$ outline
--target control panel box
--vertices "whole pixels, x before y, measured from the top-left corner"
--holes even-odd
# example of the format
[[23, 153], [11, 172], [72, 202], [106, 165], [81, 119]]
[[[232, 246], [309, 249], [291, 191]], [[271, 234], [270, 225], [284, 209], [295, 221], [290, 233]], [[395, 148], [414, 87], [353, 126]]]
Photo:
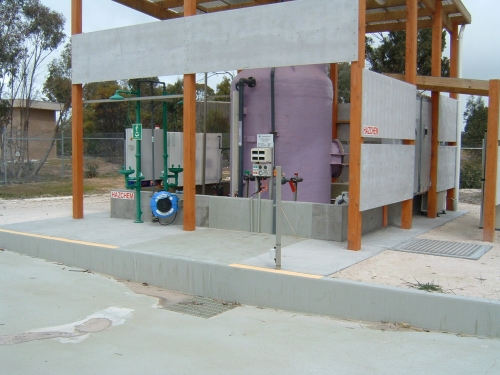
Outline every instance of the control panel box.
[[271, 163], [260, 163], [258, 164], [253, 164], [252, 172], [253, 176], [258, 177], [272, 177], [273, 175], [273, 168]]
[[272, 163], [272, 148], [252, 148], [251, 151], [251, 159], [252, 163]]

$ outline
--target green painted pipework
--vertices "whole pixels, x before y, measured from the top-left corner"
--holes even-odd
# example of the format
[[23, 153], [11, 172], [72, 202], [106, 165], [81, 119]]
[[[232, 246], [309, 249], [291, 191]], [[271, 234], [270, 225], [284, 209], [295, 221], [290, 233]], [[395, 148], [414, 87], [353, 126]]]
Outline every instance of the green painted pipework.
[[[143, 223], [142, 217], [141, 202], [141, 182], [144, 178], [144, 177], [141, 171], [141, 140], [136, 140], [136, 176], [135, 180], [136, 198], [136, 218], [135, 223]], [[140, 101], [136, 101], [136, 123], [140, 125], [141, 118], [140, 108], [141, 109]], [[137, 97], [140, 97], [140, 87], [138, 84], [137, 93]]]
[[[168, 172], [167, 174], [168, 166], [168, 161], [167, 138], [167, 103], [163, 101], [162, 105], [163, 135], [163, 172], [160, 178], [163, 179], [163, 186], [166, 191], [168, 191]], [[167, 94], [165, 87], [164, 87], [162, 95], [166, 96]]]

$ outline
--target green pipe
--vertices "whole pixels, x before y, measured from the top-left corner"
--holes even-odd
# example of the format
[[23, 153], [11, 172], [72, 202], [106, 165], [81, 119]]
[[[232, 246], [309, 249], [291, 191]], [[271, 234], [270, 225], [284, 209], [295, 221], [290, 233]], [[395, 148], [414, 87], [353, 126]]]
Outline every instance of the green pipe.
[[[136, 218], [135, 223], [143, 223], [142, 217], [141, 202], [141, 182], [144, 178], [141, 171], [141, 140], [136, 140], [136, 176], [135, 180], [136, 196]], [[139, 124], [141, 120], [141, 116], [140, 109], [141, 111], [140, 101], [136, 101], [136, 123]], [[140, 97], [140, 88], [138, 84], [137, 92], [137, 96]]]
[[[163, 134], [163, 186], [165, 191], [168, 191], [168, 161], [167, 138], [167, 103], [163, 101], [162, 106]], [[166, 97], [167, 93], [165, 88], [165, 86], [162, 94]]]

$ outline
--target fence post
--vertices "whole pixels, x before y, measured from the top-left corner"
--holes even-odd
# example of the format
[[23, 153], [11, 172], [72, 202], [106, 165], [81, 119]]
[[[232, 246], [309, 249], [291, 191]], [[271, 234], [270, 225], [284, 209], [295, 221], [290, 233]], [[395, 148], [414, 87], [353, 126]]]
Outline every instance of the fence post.
[[61, 130], [61, 179], [64, 179], [64, 132], [65, 131]]
[[6, 153], [7, 141], [7, 137], [4, 133], [3, 140], [4, 140], [3, 145], [3, 154], [4, 172], [4, 185], [7, 185], [8, 181], [7, 180], [7, 166]]

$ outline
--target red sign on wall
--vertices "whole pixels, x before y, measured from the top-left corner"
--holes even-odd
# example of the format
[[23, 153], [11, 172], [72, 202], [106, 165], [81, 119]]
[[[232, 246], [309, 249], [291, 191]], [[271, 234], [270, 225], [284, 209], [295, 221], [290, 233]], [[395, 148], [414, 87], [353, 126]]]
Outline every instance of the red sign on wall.
[[125, 199], [134, 200], [135, 198], [135, 194], [134, 192], [122, 191], [111, 191], [111, 198], [120, 199]]
[[364, 126], [363, 129], [363, 135], [366, 136], [374, 136], [379, 134], [379, 127], [375, 126]]

